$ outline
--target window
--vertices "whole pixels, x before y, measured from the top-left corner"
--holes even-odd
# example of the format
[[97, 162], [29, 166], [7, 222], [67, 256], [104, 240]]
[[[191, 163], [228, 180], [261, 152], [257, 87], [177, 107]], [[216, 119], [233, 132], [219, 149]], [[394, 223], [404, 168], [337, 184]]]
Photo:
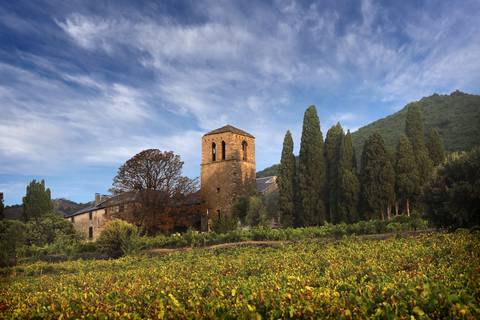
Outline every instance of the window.
[[246, 161], [247, 159], [247, 146], [248, 146], [246, 141], [243, 141], [242, 144], [242, 160]]
[[89, 212], [89, 220], [92, 220], [93, 213], [91, 212]]
[[222, 160], [225, 160], [226, 158], [226, 145], [225, 141], [222, 141]]
[[93, 228], [91, 225], [89, 228], [89, 233], [88, 238], [91, 239], [93, 238]]
[[218, 187], [216, 189], [218, 194], [219, 192], [220, 194], [220, 188]]
[[216, 161], [216, 145], [213, 141], [212, 146], [212, 161]]
[[75, 218], [73, 215], [71, 218], [71, 222], [74, 223], [75, 221], [74, 217]]
[[220, 210], [217, 210], [217, 214], [219, 220], [220, 218]]
[[119, 212], [123, 212], [124, 210], [124, 205], [120, 205], [119, 208]]

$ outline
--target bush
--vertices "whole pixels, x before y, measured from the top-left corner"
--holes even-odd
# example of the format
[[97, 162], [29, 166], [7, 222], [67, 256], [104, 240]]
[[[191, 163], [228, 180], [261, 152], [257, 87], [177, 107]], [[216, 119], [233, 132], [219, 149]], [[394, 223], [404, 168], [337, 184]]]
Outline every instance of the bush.
[[127, 222], [120, 220], [115, 220], [108, 223], [107, 224], [96, 242], [100, 251], [111, 258], [116, 258], [136, 252], [139, 247], [139, 229], [135, 226]]
[[18, 252], [20, 247], [22, 247], [25, 240], [25, 225], [19, 221], [11, 220], [0, 220], [0, 267], [4, 267], [11, 266], [16, 264]]
[[72, 239], [78, 237], [78, 235], [75, 230], [72, 223], [71, 223], [58, 214], [54, 213], [49, 213], [36, 220], [31, 220], [25, 224], [27, 229], [26, 238], [27, 244], [34, 244], [38, 246], [42, 246], [46, 244], [52, 244], [59, 237], [72, 237]]

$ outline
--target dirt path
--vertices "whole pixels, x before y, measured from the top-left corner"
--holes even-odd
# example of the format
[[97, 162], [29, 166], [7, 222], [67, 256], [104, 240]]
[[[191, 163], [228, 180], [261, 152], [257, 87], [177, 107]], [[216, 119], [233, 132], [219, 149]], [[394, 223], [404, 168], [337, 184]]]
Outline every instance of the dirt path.
[[[202, 247], [195, 247], [201, 249], [218, 249], [239, 247], [243, 246], [258, 247], [280, 247], [285, 244], [291, 243], [296, 241], [289, 240], [281, 241], [255, 241], [251, 240], [249, 241], [245, 241], [226, 243], [213, 245]], [[176, 252], [186, 252], [194, 250], [192, 247], [183, 247], [181, 248], [158, 248], [147, 250], [146, 249], [145, 253], [151, 256], [168, 254]], [[364, 239], [383, 240], [394, 237], [398, 234], [395, 233], [385, 233], [381, 234], [360, 235], [356, 238]], [[435, 231], [434, 229], [425, 229], [427, 230], [409, 231], [401, 233], [402, 236], [406, 236], [410, 237], [430, 232]], [[336, 238], [332, 237], [330, 238], [318, 238], [318, 240], [325, 239], [335, 241], [340, 240]], [[314, 238], [309, 240], [315, 240]]]

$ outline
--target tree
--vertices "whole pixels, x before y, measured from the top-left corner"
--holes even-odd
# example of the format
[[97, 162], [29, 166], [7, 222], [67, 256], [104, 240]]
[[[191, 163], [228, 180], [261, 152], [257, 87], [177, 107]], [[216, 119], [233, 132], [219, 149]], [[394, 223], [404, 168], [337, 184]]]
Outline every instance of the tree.
[[390, 215], [390, 208], [394, 198], [395, 177], [394, 170], [384, 145], [384, 141], [378, 133], [375, 133], [369, 137], [365, 143], [362, 154], [361, 167], [361, 192], [363, 209], [367, 215], [366, 218], [373, 219], [381, 218], [383, 220]]
[[140, 224], [149, 233], [155, 233], [158, 229], [158, 216], [174, 212], [176, 207], [180, 204], [190, 195], [198, 190], [198, 179], [190, 179], [181, 175], [183, 163], [178, 155], [176, 155], [172, 152], [163, 152], [157, 149], [148, 149], [137, 154], [120, 167], [116, 176], [113, 181], [113, 186], [111, 190], [113, 193], [132, 192], [136, 192], [136, 200], [142, 205], [135, 207], [134, 212], [118, 213], [119, 217], [128, 221], [134, 221]]
[[279, 202], [280, 220], [284, 227], [290, 227], [294, 225], [296, 216], [295, 211], [295, 174], [296, 170], [295, 157], [293, 153], [293, 140], [290, 131], [287, 131], [284, 138], [283, 146], [280, 164], [278, 170], [277, 182], [279, 195], [278, 204]]
[[338, 163], [339, 167], [339, 171], [338, 204], [338, 217], [340, 222], [347, 222], [352, 223], [358, 220], [358, 206], [360, 189], [360, 185], [357, 174], [355, 152], [350, 131], [348, 131], [341, 141], [339, 159]]
[[3, 193], [0, 193], [0, 219], [1, 221], [4, 217], [4, 204]]
[[262, 200], [259, 196], [254, 195], [249, 197], [249, 202], [248, 209], [246, 217], [246, 221], [248, 225], [253, 226], [262, 226], [266, 225], [267, 221], [267, 212]]
[[407, 108], [407, 113], [405, 127], [405, 132], [412, 145], [413, 150], [415, 155], [417, 166], [420, 178], [420, 184], [423, 185], [426, 183], [431, 175], [433, 168], [433, 164], [428, 154], [424, 141], [424, 130], [423, 121], [420, 108], [417, 104], [412, 104]]
[[26, 242], [31, 245], [33, 244], [40, 246], [53, 243], [58, 237], [68, 237], [75, 238], [79, 236], [75, 230], [72, 223], [71, 223], [59, 214], [50, 212], [38, 219], [32, 220], [26, 223]]
[[340, 147], [345, 134], [339, 122], [328, 130], [325, 142], [325, 154], [327, 173], [327, 184], [328, 196], [327, 207], [328, 209], [330, 222], [334, 223], [338, 223], [345, 220], [344, 217], [339, 216], [339, 191], [341, 175], [339, 163], [340, 157]]
[[326, 220], [325, 196], [326, 178], [326, 171], [323, 146], [324, 142], [320, 128], [320, 123], [315, 106], [311, 105], [306, 111], [304, 117], [299, 157], [299, 202], [301, 206], [300, 225], [306, 226], [310, 226], [323, 224]]
[[471, 151], [446, 161], [443, 165], [441, 165], [425, 188], [424, 200], [427, 208], [426, 213], [429, 220], [438, 227], [444, 227], [451, 228], [480, 226], [480, 146]]
[[442, 140], [439, 133], [437, 129], [433, 128], [429, 131], [427, 146], [429, 153], [429, 155], [435, 167], [436, 166], [437, 166], [443, 162], [444, 158], [444, 148]]
[[37, 220], [47, 213], [53, 212], [53, 204], [51, 200], [51, 192], [49, 188], [45, 188], [45, 183], [44, 179], [39, 182], [32, 180], [26, 189], [26, 195], [23, 199], [23, 213], [25, 221], [33, 219]]
[[402, 136], [399, 141], [396, 153], [396, 162], [395, 171], [396, 177], [395, 181], [396, 191], [396, 197], [398, 200], [403, 202], [407, 215], [410, 216], [410, 204], [411, 200], [419, 196], [420, 192], [420, 186], [419, 175], [412, 146], [409, 140], [406, 136]]
[[157, 149], [147, 149], [137, 154], [120, 167], [116, 176], [113, 181], [113, 186], [111, 190], [114, 193], [120, 193], [130, 191], [151, 190], [162, 191], [169, 197], [173, 197], [180, 193], [185, 193], [185, 189], [190, 187], [192, 181], [181, 175], [183, 164], [179, 155], [175, 155], [172, 151], [167, 151], [163, 152]]
[[24, 245], [25, 237], [25, 224], [19, 221], [11, 220], [2, 220], [0, 223], [0, 267], [6, 267], [11, 266], [16, 264], [17, 253], [20, 247]]

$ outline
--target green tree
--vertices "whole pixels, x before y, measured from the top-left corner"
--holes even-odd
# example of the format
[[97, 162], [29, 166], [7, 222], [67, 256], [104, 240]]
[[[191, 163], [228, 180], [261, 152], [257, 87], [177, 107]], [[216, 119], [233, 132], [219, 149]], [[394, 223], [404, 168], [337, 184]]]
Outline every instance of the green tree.
[[58, 237], [70, 237], [74, 238], [79, 236], [75, 230], [72, 223], [67, 220], [62, 216], [56, 213], [51, 212], [41, 216], [42, 217], [38, 219], [28, 221], [26, 224], [26, 242], [29, 244], [33, 244], [40, 246], [53, 243]]
[[3, 193], [0, 193], [0, 220], [4, 218], [4, 204]]
[[325, 154], [327, 173], [327, 183], [328, 197], [327, 206], [329, 214], [329, 218], [332, 223], [338, 223], [345, 220], [343, 216], [339, 216], [339, 192], [341, 173], [339, 164], [340, 156], [340, 147], [345, 134], [339, 122], [328, 130], [325, 142]]
[[383, 220], [390, 215], [390, 209], [394, 199], [395, 183], [395, 173], [388, 154], [385, 148], [383, 139], [377, 132], [369, 137], [365, 143], [362, 154], [361, 167], [361, 188], [362, 206], [365, 211], [365, 218], [370, 219], [380, 218]]
[[320, 128], [320, 123], [315, 106], [311, 105], [306, 111], [304, 117], [299, 157], [299, 202], [301, 206], [301, 211], [299, 224], [305, 226], [310, 226], [323, 224], [326, 220], [325, 194], [326, 180], [326, 170], [324, 154], [324, 146], [323, 137]]
[[53, 204], [51, 200], [51, 192], [49, 188], [45, 188], [45, 183], [44, 179], [39, 182], [32, 180], [26, 189], [26, 195], [23, 199], [23, 213], [25, 221], [33, 219], [37, 219], [41, 218], [45, 214], [53, 212]]
[[238, 219], [242, 224], [246, 224], [246, 216], [248, 212], [249, 202], [249, 196], [241, 196], [236, 199], [232, 206], [232, 215]]
[[358, 220], [358, 206], [360, 191], [360, 185], [357, 174], [355, 151], [353, 147], [352, 137], [350, 131], [348, 131], [341, 141], [339, 159], [339, 178], [338, 201], [338, 213], [339, 221], [352, 223]]
[[396, 177], [395, 181], [396, 191], [396, 197], [397, 201], [402, 201], [405, 209], [408, 216], [410, 216], [410, 204], [411, 200], [419, 196], [420, 192], [420, 186], [419, 175], [412, 146], [409, 140], [406, 136], [402, 136], [399, 141], [396, 153], [396, 162], [395, 171]]
[[420, 108], [417, 104], [412, 104], [407, 108], [407, 113], [405, 125], [405, 132], [412, 145], [416, 160], [418, 171], [420, 178], [420, 184], [423, 185], [427, 182], [432, 173], [433, 167], [432, 161], [429, 157], [428, 152], [425, 145], [424, 138], [424, 128], [422, 116]]
[[16, 264], [18, 249], [24, 245], [25, 237], [25, 224], [19, 221], [11, 220], [2, 220], [0, 223], [0, 267], [6, 267], [11, 266]]
[[295, 221], [295, 176], [296, 168], [295, 157], [293, 153], [293, 140], [290, 131], [287, 131], [284, 138], [283, 146], [280, 164], [278, 170], [277, 182], [279, 194], [279, 201], [280, 221], [284, 227], [290, 227], [294, 225]]
[[471, 151], [450, 159], [441, 165], [425, 189], [425, 198], [427, 218], [434, 224], [439, 227], [446, 227], [451, 228], [480, 226], [480, 146]]
[[444, 146], [440, 135], [437, 129], [435, 128], [431, 128], [433, 129], [430, 129], [427, 143], [427, 147], [429, 152], [429, 155], [435, 167], [436, 166], [437, 166], [443, 162], [444, 158]]
[[248, 211], [246, 217], [247, 224], [251, 226], [263, 226], [267, 224], [267, 212], [264, 204], [261, 197], [255, 195], [249, 197], [249, 202]]

